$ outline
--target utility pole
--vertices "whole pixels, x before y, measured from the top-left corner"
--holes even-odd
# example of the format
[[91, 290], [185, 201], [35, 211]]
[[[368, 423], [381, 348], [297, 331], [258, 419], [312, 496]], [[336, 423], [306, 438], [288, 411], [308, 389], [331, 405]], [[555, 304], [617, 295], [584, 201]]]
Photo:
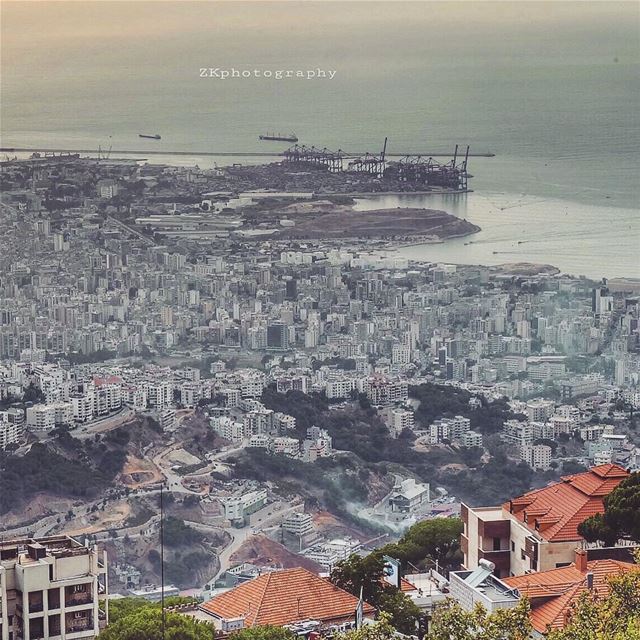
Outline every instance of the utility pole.
[[164, 567], [164, 481], [160, 487], [160, 548], [161, 570], [161, 631], [163, 640], [165, 639], [165, 622], [166, 618], [165, 609], [165, 590]]

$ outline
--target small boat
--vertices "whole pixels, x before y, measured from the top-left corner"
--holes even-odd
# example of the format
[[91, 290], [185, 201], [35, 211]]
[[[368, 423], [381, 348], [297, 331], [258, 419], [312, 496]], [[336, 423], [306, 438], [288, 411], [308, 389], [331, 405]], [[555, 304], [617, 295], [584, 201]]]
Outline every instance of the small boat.
[[272, 134], [260, 135], [258, 140], [267, 141], [275, 141], [294, 142], [292, 143], [298, 142], [298, 138], [294, 132], [288, 135], [279, 134], [279, 133], [277, 134]]
[[161, 139], [161, 136], [159, 134], [149, 135], [143, 134], [139, 134], [139, 137], [142, 138], [148, 139], [159, 140]]

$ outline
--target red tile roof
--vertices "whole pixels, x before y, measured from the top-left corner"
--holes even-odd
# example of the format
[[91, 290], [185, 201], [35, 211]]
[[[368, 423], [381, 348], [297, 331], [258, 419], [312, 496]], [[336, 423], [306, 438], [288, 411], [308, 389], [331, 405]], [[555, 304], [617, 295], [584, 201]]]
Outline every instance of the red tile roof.
[[593, 588], [599, 596], [606, 596], [609, 590], [609, 578], [631, 571], [640, 571], [640, 566], [609, 559], [588, 562], [586, 572], [579, 571], [574, 564], [553, 570], [513, 577], [503, 578], [502, 581], [513, 588], [517, 588], [520, 594], [527, 597], [531, 604], [531, 621], [535, 630], [543, 634], [552, 629], [562, 628], [565, 624], [567, 614], [581, 594], [587, 590], [587, 572], [593, 573]]
[[[228, 618], [244, 617], [246, 626], [265, 625], [282, 625], [309, 619], [317, 620], [327, 623], [336, 623], [354, 619], [358, 598], [332, 584], [332, 583], [303, 568], [295, 568], [267, 573], [240, 585], [202, 604], [201, 609], [219, 618]], [[372, 615], [376, 609], [365, 602], [364, 615]]]
[[120, 377], [112, 375], [108, 375], [103, 377], [97, 376], [93, 376], [93, 381], [95, 386], [100, 386], [114, 384], [118, 384], [122, 382], [122, 380]]
[[403, 592], [417, 591], [417, 587], [405, 578], [401, 577], [400, 582], [400, 590]]
[[527, 493], [504, 504], [503, 508], [510, 512], [521, 521], [537, 531], [544, 539], [553, 542], [581, 540], [576, 527], [587, 518], [604, 511], [603, 499], [629, 474], [624, 468], [614, 464], [603, 464], [582, 473], [563, 477], [560, 482]]

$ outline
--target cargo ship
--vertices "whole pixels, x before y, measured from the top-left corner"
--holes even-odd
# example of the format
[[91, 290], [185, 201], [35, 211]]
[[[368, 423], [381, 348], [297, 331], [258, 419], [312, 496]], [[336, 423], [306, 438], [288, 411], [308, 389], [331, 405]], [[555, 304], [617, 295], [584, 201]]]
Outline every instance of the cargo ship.
[[142, 138], [148, 139], [159, 140], [161, 139], [161, 136], [158, 134], [153, 135], [139, 134], [139, 137]]
[[292, 143], [298, 142], [298, 138], [295, 133], [292, 133], [288, 135], [276, 134], [268, 134], [259, 136], [259, 140], [266, 141], [275, 141], [294, 142]]

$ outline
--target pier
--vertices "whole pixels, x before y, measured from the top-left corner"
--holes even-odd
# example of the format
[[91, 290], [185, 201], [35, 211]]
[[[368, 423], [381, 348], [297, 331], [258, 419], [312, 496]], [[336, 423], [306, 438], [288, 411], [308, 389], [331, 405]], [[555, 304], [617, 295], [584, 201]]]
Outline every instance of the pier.
[[[111, 153], [134, 155], [161, 155], [194, 156], [248, 157], [283, 157], [287, 151], [270, 152], [262, 151], [250, 152], [246, 151], [228, 152], [200, 151], [152, 150], [138, 150], [112, 149]], [[96, 149], [43, 148], [39, 147], [0, 147], [0, 153], [48, 152], [57, 153], [96, 153]], [[401, 152], [391, 153], [387, 152], [385, 157], [397, 157], [402, 158], [410, 156], [427, 158], [432, 157], [451, 157], [451, 152], [426, 152], [414, 153]], [[470, 152], [467, 157], [494, 157], [495, 153], [487, 152]], [[350, 157], [357, 158], [368, 155], [364, 152], [349, 152], [341, 151], [343, 157]]]

